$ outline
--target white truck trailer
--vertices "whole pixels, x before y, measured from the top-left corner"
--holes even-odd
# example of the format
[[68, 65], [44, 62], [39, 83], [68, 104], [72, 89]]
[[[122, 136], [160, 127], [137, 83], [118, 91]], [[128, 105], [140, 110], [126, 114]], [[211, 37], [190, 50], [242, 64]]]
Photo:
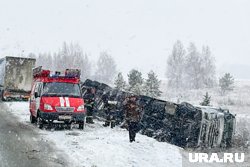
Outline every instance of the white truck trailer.
[[0, 100], [4, 101], [13, 99], [18, 100], [28, 100], [30, 94], [31, 88], [32, 78], [33, 80], [32, 73], [32, 69], [33, 69], [35, 65], [36, 59], [30, 58], [14, 57], [10, 57], [8, 56], [1, 59], [0, 60]]

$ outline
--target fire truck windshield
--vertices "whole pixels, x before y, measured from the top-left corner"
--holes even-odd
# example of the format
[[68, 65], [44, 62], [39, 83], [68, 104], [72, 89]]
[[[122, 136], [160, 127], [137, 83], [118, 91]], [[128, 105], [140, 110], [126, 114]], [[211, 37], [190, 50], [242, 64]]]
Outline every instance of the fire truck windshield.
[[46, 83], [45, 82], [43, 91], [42, 96], [55, 96], [72, 97], [81, 97], [80, 88], [78, 84], [69, 83], [57, 82], [49, 82], [51, 83]]

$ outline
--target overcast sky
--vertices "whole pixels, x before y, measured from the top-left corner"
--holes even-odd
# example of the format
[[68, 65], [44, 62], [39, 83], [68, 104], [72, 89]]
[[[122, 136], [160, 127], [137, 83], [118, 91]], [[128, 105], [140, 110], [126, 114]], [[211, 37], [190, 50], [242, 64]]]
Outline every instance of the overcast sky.
[[176, 40], [181, 40], [187, 48], [189, 42], [194, 42], [200, 49], [202, 45], [209, 45], [216, 59], [218, 67], [218, 73], [229, 71], [234, 73], [240, 78], [250, 77], [250, 0], [38, 0], [0, 0], [0, 56], [27, 54], [30, 52], [37, 53], [41, 52], [56, 51], [61, 47], [63, 41], [70, 42], [78, 42], [94, 61], [101, 51], [108, 51], [115, 59], [118, 65], [118, 70], [126, 73], [132, 68], [137, 68], [145, 73], [152, 69], [156, 71], [160, 77], [164, 77], [164, 73], [166, 65], [166, 60], [171, 51], [173, 45]]

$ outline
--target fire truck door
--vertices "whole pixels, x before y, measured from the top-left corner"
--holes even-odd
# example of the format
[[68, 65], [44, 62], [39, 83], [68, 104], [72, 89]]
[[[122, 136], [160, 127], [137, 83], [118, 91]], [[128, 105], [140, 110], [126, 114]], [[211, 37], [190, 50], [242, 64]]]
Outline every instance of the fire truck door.
[[40, 102], [42, 89], [43, 83], [39, 82], [37, 82], [36, 85], [33, 100], [34, 100], [33, 103], [34, 101], [35, 114], [37, 117], [37, 112], [40, 106]]

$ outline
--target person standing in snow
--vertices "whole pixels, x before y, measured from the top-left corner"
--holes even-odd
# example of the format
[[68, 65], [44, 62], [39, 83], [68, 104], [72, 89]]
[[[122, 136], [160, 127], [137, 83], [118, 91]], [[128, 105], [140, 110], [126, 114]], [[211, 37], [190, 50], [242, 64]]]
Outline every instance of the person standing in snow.
[[125, 119], [128, 126], [129, 134], [129, 141], [131, 142], [135, 141], [136, 133], [138, 132], [139, 128], [139, 124], [141, 117], [141, 115], [139, 107], [136, 101], [136, 96], [132, 95], [125, 101]]
[[106, 117], [105, 124], [102, 125], [105, 127], [107, 127], [111, 125], [111, 128], [114, 128], [116, 123], [117, 107], [117, 105], [118, 103], [116, 99], [117, 93], [116, 91], [111, 91], [109, 92], [102, 97], [104, 104], [104, 110], [106, 114]]
[[93, 88], [88, 88], [87, 91], [86, 95], [84, 96], [85, 106], [87, 110], [86, 124], [87, 123], [93, 124], [94, 123], [93, 118], [94, 109], [95, 101], [95, 89]]

